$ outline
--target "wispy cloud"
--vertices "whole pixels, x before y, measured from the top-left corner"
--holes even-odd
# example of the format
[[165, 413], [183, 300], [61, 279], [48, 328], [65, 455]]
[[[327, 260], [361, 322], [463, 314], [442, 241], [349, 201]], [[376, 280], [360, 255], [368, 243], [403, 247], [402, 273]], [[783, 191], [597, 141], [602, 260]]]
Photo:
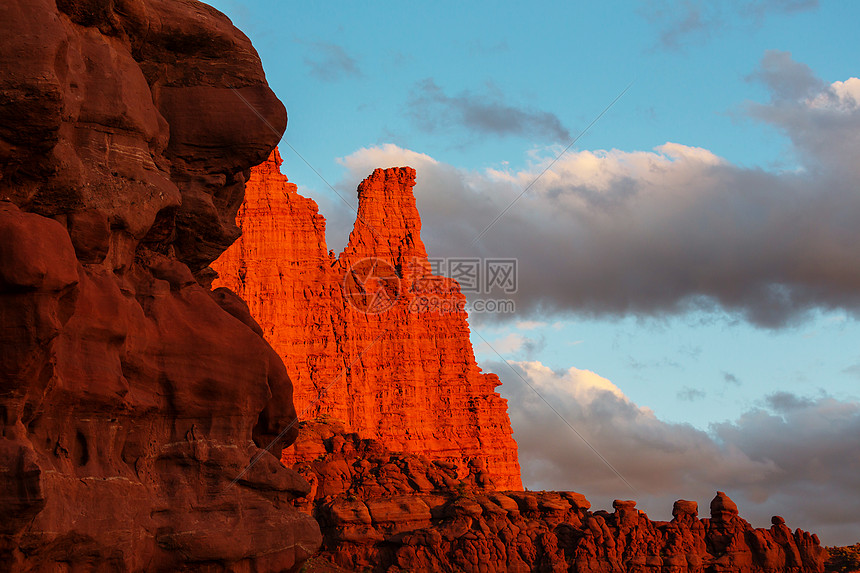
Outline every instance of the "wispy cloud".
[[640, 10], [658, 29], [658, 46], [667, 49], [678, 49], [692, 42], [701, 42], [708, 39], [722, 30], [738, 26], [761, 26], [766, 19], [770, 17], [811, 10], [818, 7], [820, 0], [721, 0], [716, 2], [704, 0], [686, 0], [681, 2], [662, 0], [645, 0], [640, 3]]
[[774, 50], [767, 50], [764, 55], [758, 68], [751, 74], [747, 76], [747, 80], [764, 84], [770, 91], [772, 102], [793, 102], [800, 101], [826, 92], [828, 88], [825, 82], [816, 76], [814, 72], [808, 65], [794, 60], [789, 52]]
[[779, 391], [765, 397], [765, 400], [770, 409], [778, 413], [788, 413], [797, 410], [810, 407], [815, 403], [813, 399], [809, 398], [800, 397], [792, 393], [783, 391]]
[[304, 62], [310, 69], [310, 74], [323, 81], [332, 82], [348, 77], [358, 78], [362, 75], [356, 60], [345, 51], [343, 47], [335, 44], [316, 42], [307, 43], [310, 54], [304, 57]]
[[678, 399], [691, 402], [702, 399], [706, 397], [706, 392], [702, 391], [703, 390], [687, 387], [685, 387], [677, 393]]
[[860, 363], [851, 365], [845, 368], [842, 372], [860, 378]]
[[567, 143], [571, 138], [570, 133], [557, 116], [549, 112], [511, 105], [498, 93], [476, 93], [464, 91], [455, 96], [450, 96], [431, 79], [426, 79], [415, 86], [408, 104], [409, 113], [418, 126], [428, 132], [440, 130], [463, 129], [473, 134], [484, 135], [532, 137], [540, 141], [555, 143]]
[[729, 384], [737, 386], [741, 386], [742, 384], [735, 374], [729, 372], [723, 371], [722, 373], [724, 381]]
[[495, 355], [495, 351], [504, 356], [510, 356], [522, 350], [529, 341], [529, 339], [517, 333], [510, 333], [500, 338], [495, 339], [487, 343], [482, 342], [477, 344], [475, 351], [479, 354]]

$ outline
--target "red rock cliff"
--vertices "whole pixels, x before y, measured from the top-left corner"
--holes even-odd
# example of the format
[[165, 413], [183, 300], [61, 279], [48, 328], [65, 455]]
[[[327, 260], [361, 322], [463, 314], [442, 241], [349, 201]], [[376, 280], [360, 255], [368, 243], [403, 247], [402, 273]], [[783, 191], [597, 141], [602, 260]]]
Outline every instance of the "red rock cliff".
[[[263, 329], [264, 335], [284, 360], [295, 387], [294, 400], [302, 418], [330, 418], [342, 422], [348, 431], [379, 440], [390, 450], [418, 454], [456, 464], [461, 477], [471, 473], [500, 489], [522, 489], [515, 445], [505, 402], [493, 389], [500, 383], [496, 375], [483, 373], [474, 361], [463, 297], [455, 280], [433, 275], [420, 236], [421, 223], [412, 190], [416, 175], [412, 168], [378, 169], [359, 185], [357, 219], [344, 252], [337, 258], [330, 254], [325, 243], [325, 221], [312, 200], [301, 196], [279, 171], [281, 160], [277, 152], [252, 172], [237, 220], [243, 234], [212, 266], [220, 275], [214, 284], [235, 290], [248, 304], [252, 315]], [[290, 463], [320, 454], [309, 444], [298, 444], [284, 452], [283, 461]]]
[[321, 543], [317, 522], [292, 508], [291, 500], [310, 491], [306, 481], [277, 461], [282, 447], [295, 439], [292, 387], [281, 360], [261, 336], [241, 300], [228, 292], [213, 293], [191, 274], [206, 267], [238, 234], [234, 221], [248, 169], [266, 159], [286, 125], [286, 111], [267, 85], [257, 55], [247, 38], [216, 10], [193, 0], [4, 0], [0, 5], [0, 564], [2, 571], [284, 571], [301, 563]]
[[[345, 251], [336, 259], [325, 246], [325, 221], [312, 200], [303, 198], [280, 172], [281, 159], [276, 150], [266, 163], [253, 170], [237, 221], [244, 235], [212, 265], [221, 274], [217, 282], [241, 293], [295, 382], [296, 403], [303, 420], [296, 443], [281, 457], [311, 483], [310, 492], [292, 503], [319, 520], [325, 541], [312, 566], [331, 571], [509, 572], [566, 571], [581, 573], [823, 573], [824, 553], [816, 536], [798, 529], [793, 532], [776, 516], [769, 529], [755, 528], [739, 516], [736, 505], [722, 492], [710, 503], [711, 518], [699, 519], [697, 502], [677, 500], [671, 522], [652, 521], [630, 501], [616, 500], [611, 511], [591, 511], [590, 503], [577, 492], [522, 492], [505, 403], [495, 394], [496, 376], [481, 373], [473, 358], [466, 318], [457, 303], [464, 301], [456, 282], [431, 274], [412, 192], [416, 174], [411, 168], [378, 169], [360, 185], [357, 219]], [[449, 302], [446, 309], [420, 304], [434, 299]]]
[[710, 502], [710, 518], [699, 519], [696, 501], [676, 500], [670, 522], [652, 521], [629, 500], [616, 500], [611, 511], [593, 510], [584, 495], [572, 492], [492, 491], [472, 475], [461, 478], [450, 464], [414, 455], [390, 452], [378, 441], [347, 434], [335, 423], [301, 422], [299, 444], [317, 444], [320, 454], [293, 466], [312, 483], [311, 494], [295, 503], [319, 519], [325, 542], [313, 565], [336, 564], [350, 571], [484, 573], [551, 571], [579, 573], [823, 573], [826, 554], [815, 535], [799, 530], [791, 531], [780, 516], [773, 516], [770, 528], [755, 528], [739, 516], [737, 507], [722, 491]]

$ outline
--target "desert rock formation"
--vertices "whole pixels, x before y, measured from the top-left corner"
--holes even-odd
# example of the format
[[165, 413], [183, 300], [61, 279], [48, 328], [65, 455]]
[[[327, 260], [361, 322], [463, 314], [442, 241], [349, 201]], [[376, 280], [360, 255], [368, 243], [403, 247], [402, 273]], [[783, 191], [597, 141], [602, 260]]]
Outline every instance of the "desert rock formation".
[[739, 516], [736, 505], [722, 492], [711, 501], [710, 518], [699, 519], [696, 501], [676, 501], [671, 522], [652, 521], [628, 500], [616, 500], [612, 511], [593, 511], [583, 495], [571, 492], [530, 492], [522, 490], [504, 401], [492, 392], [497, 379], [476, 369], [465, 316], [456, 304], [430, 312], [416, 303], [428, 298], [463, 300], [456, 282], [432, 274], [423, 243], [412, 189], [416, 174], [411, 168], [378, 169], [358, 187], [359, 209], [349, 243], [339, 258], [327, 251], [324, 220], [313, 201], [300, 195], [280, 172], [281, 159], [276, 150], [267, 162], [253, 170], [238, 218], [243, 235], [213, 266], [222, 276], [214, 283], [231, 287], [243, 297], [296, 382], [296, 404], [303, 414], [298, 439], [281, 457], [310, 483], [310, 492], [293, 503], [320, 522], [325, 542], [313, 565], [321, 570], [395, 572], [402, 571], [489, 572], [568, 571], [580, 573], [707, 573], [823, 572], [825, 553], [816, 536], [801, 530], [791, 531], [778, 516], [769, 529], [755, 528]]
[[671, 521], [653, 521], [630, 500], [615, 500], [612, 511], [592, 510], [590, 502], [578, 492], [497, 491], [484, 484], [476, 467], [463, 477], [454, 466], [418, 455], [390, 452], [380, 441], [363, 439], [335, 424], [303, 422], [296, 445], [310, 456], [294, 466], [312, 485], [310, 495], [296, 501], [298, 508], [317, 516], [325, 538], [319, 558], [349, 571], [486, 573], [546, 571], [581, 573], [759, 573], [772, 572], [823, 573], [826, 552], [815, 535], [800, 530], [790, 531], [781, 517], [774, 516], [770, 528], [755, 528], [739, 516], [736, 505], [721, 491], [710, 503], [710, 518], [699, 518], [696, 501], [676, 500]]
[[241, 300], [228, 292], [211, 293], [194, 276], [239, 235], [234, 222], [249, 168], [266, 159], [286, 125], [285, 109], [266, 84], [259, 58], [247, 38], [216, 10], [193, 0], [10, 0], [0, 3], [0, 431], [0, 568], [13, 571], [178, 570], [185, 569], [279, 571], [296, 566], [320, 545], [319, 529], [313, 519], [291, 508], [291, 500], [308, 492], [308, 482], [278, 462], [279, 450], [295, 438], [292, 386], [280, 358], [262, 338]]
[[[392, 451], [415, 453], [455, 464], [465, 476], [471, 466], [480, 465], [497, 488], [522, 489], [516, 451], [505, 400], [494, 389], [500, 382], [495, 374], [482, 373], [473, 355], [463, 297], [456, 281], [433, 274], [420, 235], [421, 223], [413, 195], [416, 173], [409, 167], [376, 170], [359, 185], [357, 219], [344, 252], [336, 259], [325, 244], [325, 222], [313, 200], [301, 196], [280, 172], [281, 159], [276, 150], [266, 163], [253, 170], [237, 220], [243, 234], [212, 266], [221, 276], [212, 284], [232, 289], [245, 300], [267, 339], [283, 359], [295, 386], [295, 402], [302, 419], [330, 419], [342, 422], [347, 430], [379, 441]], [[285, 450], [283, 460], [288, 464], [305, 458], [303, 453], [292, 448]]]
[[[267, 86], [258, 57], [249, 41], [219, 12], [194, 0], [6, 0], [0, 6], [0, 278], [0, 569], [12, 571], [293, 571], [323, 544], [319, 558], [351, 569], [382, 571], [532, 571], [710, 573], [821, 573], [825, 554], [814, 535], [788, 528], [778, 516], [769, 529], [752, 528], [722, 492], [711, 502], [710, 518], [698, 519], [697, 503], [679, 500], [671, 522], [652, 522], [629, 501], [617, 500], [613, 512], [593, 511], [584, 496], [569, 492], [523, 492], [505, 401], [494, 391], [499, 378], [480, 372], [472, 352], [462, 294], [456, 282], [433, 273], [423, 245], [413, 191], [416, 173], [408, 167], [376, 171], [360, 185], [357, 220], [348, 246], [338, 258], [326, 250], [324, 217], [280, 173], [276, 144], [287, 123], [285, 109]], [[235, 245], [213, 266], [222, 274], [213, 292], [211, 263], [235, 240]], [[298, 426], [294, 402], [309, 421]]]

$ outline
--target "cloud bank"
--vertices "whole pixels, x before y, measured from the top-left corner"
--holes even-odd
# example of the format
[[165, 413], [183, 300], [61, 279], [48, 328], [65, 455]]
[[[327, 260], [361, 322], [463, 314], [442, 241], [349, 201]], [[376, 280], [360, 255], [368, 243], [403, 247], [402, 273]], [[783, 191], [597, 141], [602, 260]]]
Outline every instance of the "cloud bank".
[[[569, 312], [585, 315], [652, 315], [718, 308], [763, 327], [779, 327], [802, 318], [811, 309], [843, 309], [857, 316], [860, 305], [860, 166], [855, 153], [860, 147], [860, 82], [857, 78], [826, 84], [786, 53], [768, 52], [750, 80], [762, 82], [771, 92], [770, 102], [747, 104], [748, 114], [781, 130], [789, 140], [798, 165], [790, 171], [772, 172], [735, 165], [702, 148], [669, 142], [648, 151], [601, 150], [568, 152], [541, 177], [560, 149], [548, 149], [533, 155], [529, 169], [468, 171], [392, 144], [364, 149], [340, 160], [349, 172], [345, 186], [352, 187], [377, 166], [410, 165], [418, 169], [417, 199], [424, 223], [423, 237], [434, 257], [481, 256], [518, 259], [518, 289], [514, 296], [520, 317]], [[492, 225], [476, 244], [472, 243], [486, 225]], [[492, 223], [513, 202], [506, 214]]]
[[[827, 83], [785, 52], [767, 52], [749, 79], [768, 87], [769, 101], [745, 104], [746, 114], [781, 131], [789, 142], [795, 166], [782, 172], [738, 166], [703, 148], [669, 141], [649, 151], [584, 150], [567, 153], [541, 176], [561, 149], [553, 148], [533, 153], [528, 169], [466, 170], [391, 144], [364, 149], [340, 160], [348, 174], [343, 187], [351, 189], [375, 167], [410, 165], [418, 170], [416, 193], [428, 251], [438, 257], [490, 257], [518, 259], [517, 320], [538, 324], [567, 313], [590, 315], [663, 315], [704, 308], [721, 310], [762, 327], [778, 328], [816, 309], [841, 309], [860, 316], [860, 161], [860, 78]], [[828, 544], [855, 543], [860, 519], [860, 402], [837, 399], [823, 392], [808, 397], [778, 391], [736, 419], [700, 429], [659, 419], [652, 411], [633, 402], [615, 384], [596, 373], [574, 368], [557, 372], [534, 360], [521, 362], [486, 365], [501, 376], [520, 453], [525, 484], [533, 488], [576, 488], [600, 507], [610, 507], [614, 498], [634, 498], [654, 519], [669, 519], [674, 499], [697, 499], [704, 513], [716, 489], [728, 492], [755, 526], [767, 526], [772, 515], [781, 514], [791, 525], [812, 529]], [[708, 407], [704, 391], [685, 386], [679, 396], [691, 410]], [[490, 343], [510, 352], [527, 350], [525, 336], [509, 334]], [[571, 426], [636, 489], [632, 491], [567, 424]], [[510, 210], [476, 243], [477, 235], [511, 204]], [[565, 420], [560, 420], [520, 377], [528, 381]], [[744, 381], [725, 370], [725, 384], [736, 387]]]
[[[707, 504], [718, 489], [725, 491], [741, 506], [742, 516], [758, 527], [769, 526], [771, 515], [783, 515], [791, 526], [815, 531], [825, 544], [854, 544], [860, 523], [860, 403], [839, 401], [825, 394], [807, 397], [777, 392], [735, 421], [712, 425], [707, 433], [688, 425], [663, 422], [651, 410], [636, 405], [610, 381], [588, 370], [554, 371], [537, 361], [511, 362], [516, 374], [504, 363], [489, 364], [491, 370], [499, 374], [504, 383], [500, 388], [509, 403], [509, 412], [519, 448], [524, 483], [532, 489], [574, 489], [586, 495], [596, 507], [611, 507], [611, 500], [632, 498], [654, 519], [670, 519], [672, 503], [677, 499], [697, 500], [703, 516], [707, 516]], [[636, 489], [632, 491], [586, 444], [585, 440]], [[529, 382], [564, 418], [563, 422], [519, 377]], [[569, 429], [572, 425], [584, 440]]]

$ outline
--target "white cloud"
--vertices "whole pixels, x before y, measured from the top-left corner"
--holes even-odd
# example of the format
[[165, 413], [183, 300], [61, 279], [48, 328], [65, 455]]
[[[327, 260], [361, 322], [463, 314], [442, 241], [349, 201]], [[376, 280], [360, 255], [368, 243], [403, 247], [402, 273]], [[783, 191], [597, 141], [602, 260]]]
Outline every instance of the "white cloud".
[[[520, 317], [536, 320], [565, 311], [587, 315], [662, 314], [718, 308], [762, 326], [777, 327], [804, 317], [811, 309], [843, 309], [855, 316], [860, 308], [860, 237], [860, 164], [855, 157], [860, 145], [860, 107], [846, 108], [859, 87], [854, 78], [829, 85], [818, 80], [807, 67], [791, 60], [789, 53], [768, 53], [755, 77], [772, 89], [772, 102], [747, 106], [752, 115], [779, 127], [791, 139], [803, 170], [779, 173], [737, 166], [703, 148], [668, 141], [651, 151], [591, 150], [568, 152], [555, 163], [556, 147], [535, 152], [527, 169], [470, 171], [437, 161], [426, 155], [392, 145], [362, 149], [341, 160], [353, 187], [377, 165], [410, 164], [418, 170], [417, 199], [424, 223], [422, 237], [434, 257], [477, 256], [518, 259], [518, 291], [511, 294]], [[839, 109], [818, 110], [809, 102], [823, 96], [841, 103]], [[489, 229], [476, 244], [475, 238], [490, 224]]]
[[852, 77], [845, 81], [837, 81], [831, 84], [831, 88], [841, 101], [846, 104], [850, 104], [854, 107], [860, 106], [860, 78]]
[[[614, 498], [632, 498], [655, 519], [668, 519], [674, 499], [695, 499], [707, 516], [707, 503], [718, 489], [725, 491], [740, 505], [742, 516], [759, 526], [768, 526], [771, 515], [783, 515], [790, 525], [819, 533], [826, 544], [853, 543], [852, 534], [860, 529], [860, 501], [855, 494], [860, 486], [860, 403], [839, 401], [823, 394], [810, 398], [781, 393], [767, 397], [761, 408], [749, 411], [736, 420], [712, 426], [707, 433], [687, 425], [663, 422], [649, 409], [633, 403], [615, 384], [595, 373], [574, 368], [559, 373], [536, 361], [510, 363], [565, 419], [561, 421], [546, 404], [504, 364], [493, 364], [491, 370], [499, 374], [504, 383], [500, 388], [506, 398], [519, 449], [525, 484], [534, 489], [572, 489], [586, 494], [596, 507], [609, 507]], [[569, 427], [569, 423], [637, 490], [632, 493]]]
[[548, 323], [542, 321], [528, 320], [518, 321], [515, 324], [516, 328], [522, 330], [534, 330], [534, 329], [546, 327]]
[[812, 99], [807, 102], [811, 108], [826, 109], [842, 112], [849, 112], [860, 106], [860, 79], [853, 77], [845, 81], [837, 81], [831, 84], [829, 90], [823, 92], [818, 94]]
[[437, 166], [440, 162], [425, 154], [402, 148], [396, 145], [388, 143], [378, 146], [363, 149], [346, 157], [337, 159], [338, 163], [344, 166], [354, 175], [359, 175], [362, 179], [371, 173], [375, 168], [383, 168], [407, 166], [411, 166], [416, 168], [428, 166]]
[[497, 353], [507, 357], [521, 350], [531, 340], [517, 333], [510, 333], [503, 337], [489, 341], [481, 341], [476, 347], [476, 353], [481, 354], [486, 354], [495, 357]]
[[572, 367], [561, 373], [556, 372], [538, 361], [511, 362], [521, 369], [539, 390], [545, 390], [556, 394], [560, 393], [565, 394], [585, 405], [591, 404], [602, 393], [607, 392], [624, 401], [629, 402], [627, 398], [617, 386], [607, 379], [589, 370], [583, 370]]

